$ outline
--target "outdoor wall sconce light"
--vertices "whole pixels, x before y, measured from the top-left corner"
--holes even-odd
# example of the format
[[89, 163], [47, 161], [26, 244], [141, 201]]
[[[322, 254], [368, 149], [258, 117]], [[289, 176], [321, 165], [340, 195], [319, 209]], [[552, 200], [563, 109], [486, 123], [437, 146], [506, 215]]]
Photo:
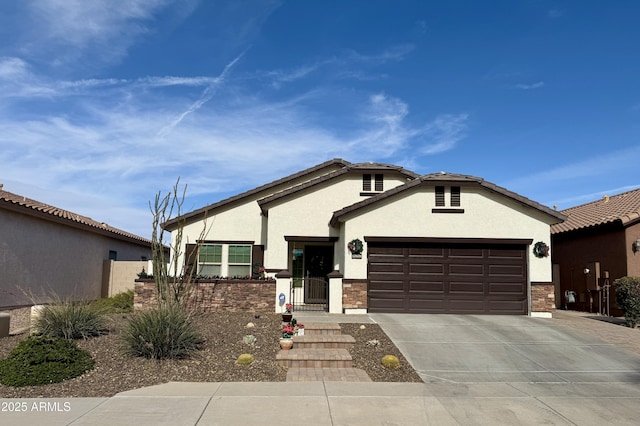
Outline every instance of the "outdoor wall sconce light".
[[640, 251], [640, 239], [637, 239], [637, 240], [633, 242], [632, 247], [634, 253]]
[[588, 275], [590, 272], [591, 271], [587, 268], [586, 267], [583, 271], [585, 275]]

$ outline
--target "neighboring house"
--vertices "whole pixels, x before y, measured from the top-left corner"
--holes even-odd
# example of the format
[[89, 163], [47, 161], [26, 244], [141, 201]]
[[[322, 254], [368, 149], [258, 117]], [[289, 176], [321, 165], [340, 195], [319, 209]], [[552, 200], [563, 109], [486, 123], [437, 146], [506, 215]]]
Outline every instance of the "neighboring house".
[[[143, 260], [151, 258], [151, 241], [86, 217], [15, 194], [3, 190], [0, 184], [0, 308], [47, 302], [53, 294], [62, 298], [81, 299], [95, 299], [103, 296], [103, 261], [108, 260]], [[135, 275], [131, 280], [132, 288]]]
[[[552, 262], [556, 279], [558, 283], [557, 306], [589, 312], [600, 312], [615, 315], [623, 314], [615, 305], [615, 291], [611, 289], [608, 302], [605, 284], [613, 284], [615, 279], [625, 276], [640, 276], [640, 188], [614, 196], [604, 196], [602, 199], [562, 211], [567, 217], [566, 222], [553, 225], [551, 229], [553, 246]], [[564, 296], [567, 291], [575, 292], [575, 303], [570, 303], [570, 299]]]
[[[295, 174], [183, 215], [166, 223], [164, 228], [173, 232], [182, 227], [185, 258], [197, 259], [199, 275], [226, 277], [251, 275], [257, 264], [263, 266], [267, 274], [277, 278], [275, 301], [281, 292], [289, 299], [289, 284], [304, 294], [303, 304], [328, 302], [330, 312], [377, 312], [526, 314], [544, 312], [548, 316], [554, 306], [550, 257], [533, 257], [533, 245], [540, 241], [550, 246], [550, 225], [561, 222], [564, 215], [480, 178], [443, 172], [421, 176], [397, 166], [373, 163], [353, 164], [340, 159], [334, 159]], [[329, 281], [329, 291], [314, 292], [312, 282]], [[206, 221], [206, 236], [198, 241]], [[362, 243], [362, 253], [358, 252], [356, 239]], [[188, 256], [197, 247], [200, 251], [194, 256]]]

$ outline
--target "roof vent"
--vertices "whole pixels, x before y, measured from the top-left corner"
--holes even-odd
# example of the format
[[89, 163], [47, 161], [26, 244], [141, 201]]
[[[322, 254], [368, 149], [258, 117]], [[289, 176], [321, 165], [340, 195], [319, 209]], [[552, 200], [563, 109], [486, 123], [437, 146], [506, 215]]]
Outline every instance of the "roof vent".
[[608, 195], [604, 195], [603, 197], [604, 203], [608, 203], [610, 198]]

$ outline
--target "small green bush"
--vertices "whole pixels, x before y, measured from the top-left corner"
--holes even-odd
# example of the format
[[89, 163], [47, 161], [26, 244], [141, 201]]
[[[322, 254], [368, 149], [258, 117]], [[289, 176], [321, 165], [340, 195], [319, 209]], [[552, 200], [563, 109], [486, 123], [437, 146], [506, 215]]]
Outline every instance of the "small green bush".
[[395, 369], [399, 368], [400, 364], [399, 359], [396, 357], [392, 355], [386, 355], [381, 359], [381, 364], [386, 368]]
[[123, 347], [126, 354], [153, 359], [166, 359], [183, 358], [199, 348], [204, 340], [198, 331], [191, 316], [179, 305], [169, 304], [135, 314], [125, 327], [123, 334]]
[[133, 289], [120, 293], [112, 297], [99, 299], [93, 302], [92, 305], [96, 308], [104, 311], [108, 313], [128, 313], [133, 312], [134, 293]]
[[5, 360], [0, 361], [0, 382], [8, 386], [18, 387], [23, 386], [35, 386], [59, 382], [79, 376], [93, 368], [94, 362], [89, 353], [77, 346], [75, 342], [60, 338], [53, 338], [45, 336], [30, 336], [18, 344]]
[[245, 366], [250, 364], [253, 363], [254, 359], [253, 355], [249, 354], [242, 354], [237, 358], [236, 363], [237, 365], [241, 365]]
[[614, 281], [614, 287], [617, 303], [625, 313], [625, 318], [626, 324], [630, 327], [634, 327], [640, 323], [640, 277], [622, 277]]
[[35, 322], [34, 327], [37, 332], [50, 337], [61, 337], [67, 339], [71, 339], [86, 338], [107, 333], [108, 328], [107, 323], [107, 317], [104, 311], [85, 301], [78, 302], [59, 300], [53, 304], [44, 306], [40, 312], [40, 315]]

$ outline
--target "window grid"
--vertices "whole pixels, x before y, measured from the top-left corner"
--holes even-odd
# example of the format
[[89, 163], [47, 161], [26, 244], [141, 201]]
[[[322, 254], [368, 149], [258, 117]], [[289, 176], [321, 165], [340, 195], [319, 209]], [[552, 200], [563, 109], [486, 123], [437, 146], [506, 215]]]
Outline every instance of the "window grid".
[[460, 187], [458, 186], [455, 186], [451, 187], [451, 206], [454, 207], [459, 207], [461, 202]]
[[375, 191], [380, 192], [384, 191], [383, 190], [383, 174], [376, 174], [375, 177]]
[[371, 174], [363, 174], [363, 191], [367, 192], [371, 191], [371, 182], [372, 178]]
[[445, 193], [444, 186], [436, 186], [435, 189], [435, 205], [439, 207], [441, 206], [445, 206]]

